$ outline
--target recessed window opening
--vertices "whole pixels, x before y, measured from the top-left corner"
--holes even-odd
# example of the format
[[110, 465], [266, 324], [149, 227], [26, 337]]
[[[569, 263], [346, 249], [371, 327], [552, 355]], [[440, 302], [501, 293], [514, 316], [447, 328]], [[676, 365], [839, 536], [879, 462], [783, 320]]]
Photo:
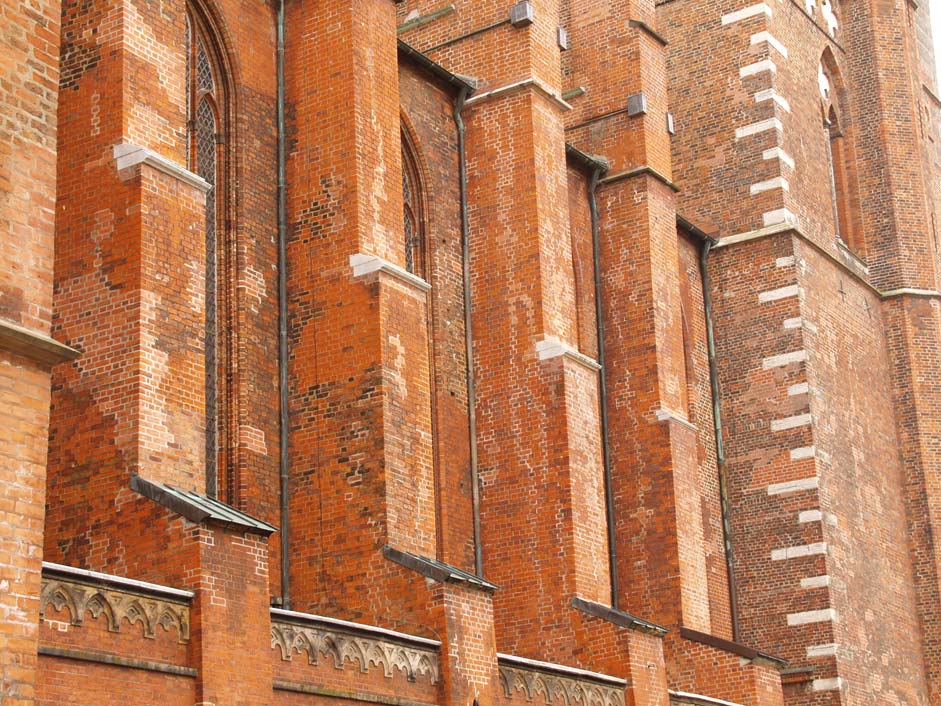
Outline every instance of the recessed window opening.
[[213, 187], [206, 194], [204, 239], [205, 247], [205, 389], [206, 423], [205, 427], [206, 493], [234, 504], [236, 488], [232, 474], [224, 471], [227, 461], [222, 439], [225, 433], [225, 386], [226, 381], [225, 328], [227, 300], [225, 296], [224, 257], [227, 199], [225, 134], [227, 102], [225, 76], [218, 48], [206, 26], [192, 9], [188, 8], [186, 19], [186, 90], [188, 167]]
[[408, 133], [403, 126], [402, 133], [402, 178], [405, 264], [407, 271], [427, 280], [425, 234], [423, 203], [418, 168], [414, 148], [411, 144]]

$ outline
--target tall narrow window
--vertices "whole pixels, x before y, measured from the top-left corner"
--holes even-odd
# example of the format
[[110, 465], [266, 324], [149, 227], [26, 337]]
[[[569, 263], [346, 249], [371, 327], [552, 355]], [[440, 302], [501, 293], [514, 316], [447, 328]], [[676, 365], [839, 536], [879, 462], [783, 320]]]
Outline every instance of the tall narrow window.
[[209, 35], [192, 14], [188, 12], [186, 32], [187, 72], [187, 112], [189, 168], [212, 186], [206, 195], [205, 240], [206, 267], [205, 274], [205, 382], [206, 417], [206, 491], [212, 497], [222, 496], [231, 501], [230, 478], [220, 478], [221, 382], [224, 376], [219, 374], [223, 361], [219, 322], [220, 318], [220, 235], [224, 229], [223, 219], [225, 190], [224, 177], [223, 124], [225, 99], [220, 68]]
[[843, 218], [841, 217], [839, 180], [838, 169], [834, 157], [834, 143], [837, 133], [834, 127], [835, 115], [832, 107], [824, 126], [825, 132], [827, 157], [830, 180], [831, 200], [833, 209], [834, 227], [837, 238], [843, 240], [845, 230], [842, 226]]
[[424, 278], [426, 277], [425, 267], [426, 261], [422, 196], [420, 189], [417, 164], [412, 147], [407, 136], [407, 132], [403, 128], [402, 135], [402, 181], [404, 212], [405, 256], [406, 269], [410, 272]]
[[821, 95], [824, 120], [823, 131], [833, 213], [834, 234], [841, 243], [860, 255], [865, 255], [861, 230], [856, 219], [857, 208], [855, 175], [852, 139], [846, 126], [845, 91], [835, 61], [830, 53], [826, 51], [817, 72]]

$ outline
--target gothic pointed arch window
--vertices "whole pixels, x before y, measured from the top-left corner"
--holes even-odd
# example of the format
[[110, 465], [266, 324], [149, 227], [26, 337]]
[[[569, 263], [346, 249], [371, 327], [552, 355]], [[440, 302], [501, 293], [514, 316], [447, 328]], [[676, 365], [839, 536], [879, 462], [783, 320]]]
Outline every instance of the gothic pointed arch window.
[[426, 266], [426, 246], [423, 195], [415, 149], [407, 129], [403, 125], [401, 130], [402, 138], [402, 179], [405, 262], [407, 271], [427, 279]]
[[205, 232], [205, 359], [206, 439], [206, 491], [211, 496], [234, 502], [234, 480], [231, 473], [226, 473], [227, 459], [225, 439], [228, 429], [225, 405], [226, 397], [227, 343], [228, 327], [224, 325], [228, 318], [225, 280], [226, 260], [228, 193], [227, 167], [229, 162], [226, 145], [228, 114], [227, 78], [221, 51], [209, 24], [196, 8], [188, 4], [186, 16], [186, 90], [188, 167], [213, 187], [206, 193]]
[[857, 194], [854, 151], [851, 131], [848, 127], [848, 113], [843, 82], [832, 53], [826, 51], [823, 56], [818, 69], [818, 82], [821, 93], [825, 150], [829, 175], [831, 200], [833, 211], [834, 232], [838, 241], [859, 255], [866, 254], [861, 229], [858, 224]]

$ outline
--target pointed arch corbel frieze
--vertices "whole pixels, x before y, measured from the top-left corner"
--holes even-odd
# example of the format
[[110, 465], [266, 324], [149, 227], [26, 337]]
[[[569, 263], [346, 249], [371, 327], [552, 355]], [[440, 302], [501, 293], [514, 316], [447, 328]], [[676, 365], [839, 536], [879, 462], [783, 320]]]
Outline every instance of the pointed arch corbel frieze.
[[43, 578], [41, 595], [40, 614], [42, 619], [48, 606], [52, 605], [56, 611], [68, 610], [71, 626], [83, 626], [87, 613], [97, 620], [104, 614], [110, 632], [120, 632], [125, 624], [140, 623], [145, 638], [155, 639], [158, 626], [169, 632], [176, 631], [179, 643], [188, 643], [190, 635], [190, 608], [186, 604], [161, 598], [142, 596], [117, 590], [87, 585], [58, 578]]
[[499, 664], [500, 682], [507, 697], [511, 699], [515, 691], [521, 692], [528, 702], [533, 702], [539, 695], [547, 706], [625, 706], [624, 686], [600, 684], [588, 679], [521, 668], [505, 664]]
[[434, 649], [408, 645], [375, 637], [347, 634], [339, 630], [321, 627], [272, 622], [271, 633], [271, 647], [280, 649], [282, 661], [292, 661], [294, 654], [306, 653], [309, 665], [320, 665], [322, 656], [328, 658], [336, 669], [345, 669], [348, 663], [357, 666], [361, 673], [368, 673], [372, 667], [382, 668], [385, 678], [392, 678], [397, 668], [410, 681], [415, 681], [419, 678], [428, 678], [433, 685], [439, 681], [438, 652]]

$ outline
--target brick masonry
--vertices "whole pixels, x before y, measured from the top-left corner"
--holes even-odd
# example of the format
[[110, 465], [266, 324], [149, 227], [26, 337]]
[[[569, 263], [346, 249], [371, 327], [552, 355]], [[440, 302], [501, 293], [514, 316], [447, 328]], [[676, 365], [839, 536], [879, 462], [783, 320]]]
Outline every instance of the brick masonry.
[[[720, 238], [711, 266], [741, 636], [790, 660], [784, 691], [788, 703], [935, 703], [932, 595], [935, 589], [931, 541], [930, 462], [913, 449], [929, 430], [933, 393], [909, 376], [934, 354], [912, 341], [908, 317], [922, 311], [920, 329], [935, 331], [931, 313], [937, 297], [936, 250], [928, 223], [937, 218], [937, 120], [929, 109], [934, 81], [925, 12], [904, 4], [847, 4], [806, 2], [752, 4], [664, 3], [658, 9], [674, 72], [671, 97], [680, 130], [673, 152], [684, 214], [714, 230]], [[723, 50], [697, 54], [695, 30]], [[692, 12], [712, 17], [704, 28], [686, 20]]]
[[[288, 512], [290, 535], [204, 516], [176, 500], [145, 498], [131, 487], [133, 477], [216, 499], [258, 520], [280, 526], [275, 5], [242, 0], [0, 1], [4, 56], [0, 90], [0, 400], [10, 411], [0, 435], [0, 704], [166, 703], [179, 705], [353, 703], [577, 706], [940, 704], [938, 468], [941, 111], [925, 8], [899, 0], [583, 0], [531, 0], [532, 22], [511, 22], [505, 0], [286, 0]], [[213, 114], [214, 134], [203, 135], [197, 105]]]
[[[0, 234], [0, 323], [4, 344], [0, 344], [0, 400], [6, 409], [0, 441], [0, 705], [32, 704], [36, 691], [40, 567], [42, 552], [50, 388], [50, 359], [40, 355], [50, 333], [53, 295], [52, 264], [54, 233], [60, 3], [52, 0], [30, 3], [28, 10], [19, 3], [4, 2], [0, 7], [2, 21], [0, 81]], [[21, 345], [7, 346], [13, 340]]]

